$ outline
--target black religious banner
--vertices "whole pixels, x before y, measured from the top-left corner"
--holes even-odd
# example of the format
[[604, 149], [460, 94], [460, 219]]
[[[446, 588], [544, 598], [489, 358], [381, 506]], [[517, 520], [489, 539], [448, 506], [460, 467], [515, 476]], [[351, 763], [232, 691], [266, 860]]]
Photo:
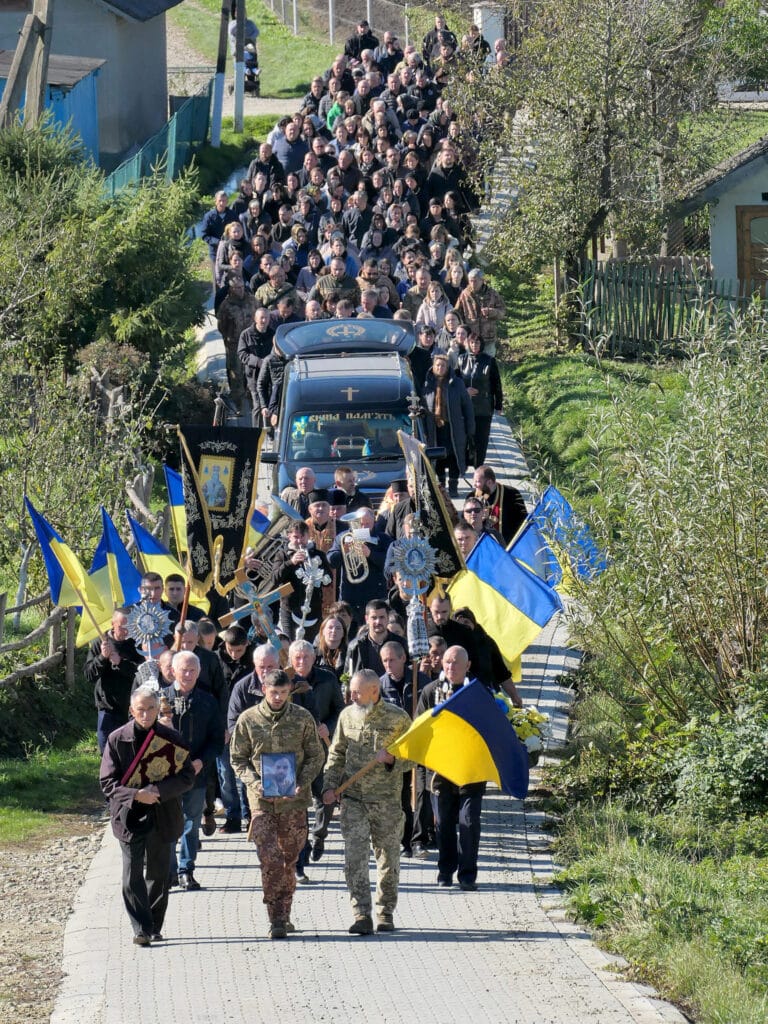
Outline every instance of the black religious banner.
[[419, 518], [419, 533], [426, 538], [436, 554], [436, 568], [435, 577], [439, 580], [450, 580], [456, 573], [466, 568], [463, 557], [457, 546], [452, 525], [434, 469], [425, 453], [425, 446], [413, 436], [398, 430], [398, 437], [405, 457], [406, 473], [411, 484]]
[[256, 498], [262, 431], [256, 428], [233, 428], [212, 426], [186, 426], [178, 428], [181, 452], [181, 468], [186, 519], [189, 568], [192, 578], [206, 590], [213, 585], [222, 596], [236, 585], [235, 575], [248, 543], [248, 529]]

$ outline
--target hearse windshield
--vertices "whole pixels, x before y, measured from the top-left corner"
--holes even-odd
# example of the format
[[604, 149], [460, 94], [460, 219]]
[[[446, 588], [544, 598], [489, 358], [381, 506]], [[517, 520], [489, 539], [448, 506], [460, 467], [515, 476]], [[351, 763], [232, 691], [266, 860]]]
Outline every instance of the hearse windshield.
[[397, 430], [412, 434], [411, 420], [406, 412], [381, 412], [367, 410], [358, 412], [332, 411], [325, 413], [297, 414], [290, 420], [289, 431], [288, 459], [300, 461], [325, 460], [337, 460], [341, 462], [352, 459], [402, 459], [402, 452], [397, 437]]

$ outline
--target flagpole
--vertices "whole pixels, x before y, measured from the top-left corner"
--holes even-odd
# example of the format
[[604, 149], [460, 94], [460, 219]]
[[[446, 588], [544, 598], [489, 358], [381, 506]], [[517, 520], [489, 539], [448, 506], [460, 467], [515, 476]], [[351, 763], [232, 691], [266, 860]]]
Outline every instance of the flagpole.
[[69, 582], [73, 589], [81, 604], [83, 609], [88, 615], [101, 641], [105, 639], [106, 634], [102, 632], [101, 628], [89, 606], [83, 597], [78, 587], [70, 579]]
[[191, 566], [188, 554], [186, 570], [185, 590], [180, 613], [179, 624], [182, 628], [176, 633], [173, 649], [177, 652], [181, 649], [181, 645], [183, 632], [183, 625], [186, 619], [189, 604], [191, 585]]

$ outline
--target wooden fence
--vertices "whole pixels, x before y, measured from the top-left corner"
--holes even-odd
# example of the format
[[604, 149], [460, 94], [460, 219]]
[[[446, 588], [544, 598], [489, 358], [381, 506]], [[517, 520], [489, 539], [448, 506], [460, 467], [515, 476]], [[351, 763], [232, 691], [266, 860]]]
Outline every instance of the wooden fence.
[[759, 282], [725, 281], [714, 279], [705, 268], [679, 261], [671, 265], [617, 261], [604, 263], [584, 259], [578, 263], [575, 274], [562, 284], [571, 310], [570, 335], [580, 341], [585, 348], [606, 356], [635, 358], [684, 355], [687, 337], [694, 326], [698, 329], [719, 322], [727, 323], [734, 315], [746, 311], [755, 295], [765, 294]]
[[26, 636], [3, 643], [6, 617], [16, 615], [30, 608], [49, 602], [50, 596], [48, 592], [14, 607], [7, 608], [7, 593], [0, 594], [0, 655], [26, 650], [47, 635], [48, 654], [30, 664], [16, 668], [10, 675], [0, 679], [0, 689], [6, 688], [27, 677], [45, 673], [64, 662], [66, 684], [73, 687], [75, 679], [75, 637], [76, 615], [74, 608], [54, 608], [48, 616]]

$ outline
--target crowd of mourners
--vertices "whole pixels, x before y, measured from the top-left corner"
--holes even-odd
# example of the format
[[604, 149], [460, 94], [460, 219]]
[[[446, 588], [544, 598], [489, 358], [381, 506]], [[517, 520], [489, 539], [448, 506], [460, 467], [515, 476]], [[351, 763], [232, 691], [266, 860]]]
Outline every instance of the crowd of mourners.
[[[371, 317], [410, 320], [415, 326], [418, 347], [412, 359], [415, 382], [442, 442], [449, 440], [447, 469], [452, 489], [465, 469], [466, 451], [450, 441], [452, 417], [458, 434], [472, 439], [474, 465], [484, 463], [492, 415], [502, 407], [502, 389], [495, 361], [498, 326], [506, 307], [479, 267], [470, 267], [474, 240], [471, 216], [478, 208], [475, 168], [476, 136], [462, 129], [444, 90], [454, 76], [497, 72], [509, 63], [503, 39], [490, 46], [474, 24], [459, 42], [440, 15], [419, 50], [413, 43], [404, 47], [390, 30], [377, 39], [364, 19], [328, 70], [314, 78], [295, 115], [282, 117], [257, 150], [233, 200], [222, 190], [202, 222], [202, 236], [209, 248], [214, 284], [214, 306], [225, 347], [230, 399], [239, 411], [248, 395], [253, 425], [272, 427], [277, 421], [284, 359], [272, 346], [278, 325], [329, 318]], [[438, 426], [433, 417], [436, 397], [441, 406]]]
[[[186, 602], [183, 576], [143, 575], [140, 597], [165, 609], [174, 632], [153, 655], [155, 680], [128, 629], [130, 608], [116, 610], [109, 633], [92, 644], [85, 667], [96, 699], [102, 784], [123, 856], [123, 898], [138, 946], [160, 942], [170, 889], [195, 892], [200, 833], [240, 834], [246, 827], [256, 845], [272, 939], [292, 933], [291, 906], [296, 883], [309, 883], [306, 865], [321, 860], [334, 810], [338, 807], [355, 936], [393, 930], [401, 855], [436, 859], [436, 885], [476, 891], [483, 782], [461, 787], [386, 750], [415, 715], [440, 704], [471, 679], [520, 701], [499, 649], [468, 608], [453, 608], [447, 591], [437, 591], [424, 610], [430, 653], [414, 659], [408, 649], [407, 608], [411, 593], [393, 555], [398, 540], [412, 536], [416, 509], [412, 481], [394, 480], [379, 508], [373, 508], [349, 466], [336, 466], [332, 488], [319, 488], [313, 467], [307, 464], [280, 496], [294, 511], [277, 551], [248, 554], [243, 569], [261, 594], [280, 589], [280, 601], [257, 611], [241, 595], [229, 602], [211, 592], [205, 610]], [[364, 20], [326, 74], [315, 78], [295, 117], [282, 119], [253, 160], [234, 203], [222, 192], [205, 220], [232, 397], [251, 396], [254, 424], [276, 424], [274, 331], [280, 323], [327, 317], [382, 317], [414, 320], [419, 336], [411, 367], [438, 439], [458, 408], [469, 444], [449, 453], [446, 501], [459, 550], [466, 556], [485, 531], [508, 544], [527, 515], [520, 492], [499, 482], [485, 458], [491, 416], [503, 401], [493, 354], [504, 304], [477, 268], [468, 271], [476, 196], [465, 171], [468, 146], [441, 91], [452, 76], [483, 62], [502, 68], [507, 61], [502, 40], [490, 47], [473, 25], [460, 45], [440, 16], [419, 51], [386, 31], [379, 42]], [[138, 786], [127, 783], [150, 732], [189, 751], [179, 771]], [[475, 467], [471, 492], [460, 510], [450, 501], [469, 454]], [[368, 863], [372, 845], [377, 863], [376, 896], [371, 895]]]

